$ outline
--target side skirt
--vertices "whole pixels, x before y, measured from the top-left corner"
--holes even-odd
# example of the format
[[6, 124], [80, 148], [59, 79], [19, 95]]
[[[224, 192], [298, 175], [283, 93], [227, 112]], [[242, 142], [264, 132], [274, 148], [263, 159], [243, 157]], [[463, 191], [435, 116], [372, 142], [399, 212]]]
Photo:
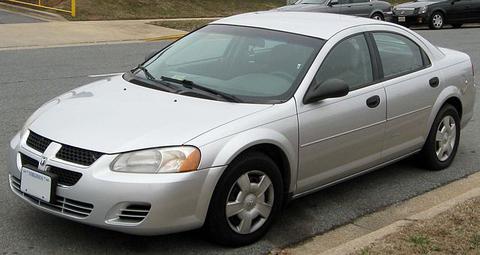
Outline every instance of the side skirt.
[[330, 187], [334, 185], [351, 179], [368, 173], [379, 169], [392, 164], [408, 157], [421, 151], [421, 149], [419, 149], [412, 152], [392, 160], [383, 163], [373, 167], [367, 169], [348, 176], [339, 179], [334, 181], [315, 188], [297, 194], [293, 194], [290, 196], [290, 200], [291, 200], [302, 197], [321, 190]]

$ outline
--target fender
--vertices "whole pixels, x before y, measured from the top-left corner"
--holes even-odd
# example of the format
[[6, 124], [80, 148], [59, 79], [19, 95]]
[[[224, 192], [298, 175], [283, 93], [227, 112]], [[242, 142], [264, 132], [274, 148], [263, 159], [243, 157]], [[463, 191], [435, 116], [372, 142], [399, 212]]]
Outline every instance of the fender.
[[368, 17], [371, 18], [374, 13], [381, 13], [384, 18], [385, 18], [385, 14], [384, 13], [381, 9], [375, 8], [375, 9], [371, 11]]
[[264, 126], [257, 128], [244, 131], [233, 136], [222, 139], [206, 146], [206, 147], [213, 146], [220, 146], [222, 147], [212, 151], [219, 151], [212, 159], [211, 163], [204, 162], [213, 166], [224, 166], [229, 164], [240, 154], [253, 146], [263, 144], [269, 144], [274, 145], [283, 151], [288, 161], [290, 169], [290, 182], [288, 188], [289, 192], [295, 191], [297, 174], [298, 134], [295, 132], [294, 142], [283, 134], [273, 129]]

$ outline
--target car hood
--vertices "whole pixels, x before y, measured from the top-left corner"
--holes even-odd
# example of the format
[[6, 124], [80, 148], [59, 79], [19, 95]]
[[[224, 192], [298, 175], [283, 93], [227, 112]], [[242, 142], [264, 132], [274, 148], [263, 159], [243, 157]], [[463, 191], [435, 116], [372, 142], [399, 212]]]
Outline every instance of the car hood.
[[320, 11], [324, 9], [329, 8], [328, 6], [320, 4], [296, 4], [294, 5], [289, 5], [285, 6], [275, 9], [277, 11], [286, 11], [303, 12], [301, 11], [308, 12], [313, 12]]
[[265, 109], [272, 105], [234, 103], [217, 101], [185, 96], [152, 89], [129, 83], [119, 76], [93, 83], [76, 89], [48, 102], [37, 111], [28, 125], [30, 130], [54, 141], [85, 149], [108, 153], [116, 153], [155, 147], [181, 145], [202, 134], [227, 123]]
[[434, 2], [409, 2], [401, 4], [400, 4], [394, 7], [399, 8], [418, 8], [430, 5], [436, 3]]

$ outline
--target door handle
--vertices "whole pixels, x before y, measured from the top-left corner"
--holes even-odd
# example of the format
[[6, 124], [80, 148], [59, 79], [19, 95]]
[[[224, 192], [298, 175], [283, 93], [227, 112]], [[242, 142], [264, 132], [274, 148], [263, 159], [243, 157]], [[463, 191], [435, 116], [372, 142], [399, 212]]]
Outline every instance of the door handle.
[[371, 97], [366, 100], [366, 103], [369, 108], [373, 108], [377, 107], [380, 103], [380, 97], [377, 95]]
[[429, 81], [429, 85], [434, 88], [438, 86], [440, 81], [439, 82], [439, 78], [437, 77], [433, 77], [435, 78], [431, 78]]

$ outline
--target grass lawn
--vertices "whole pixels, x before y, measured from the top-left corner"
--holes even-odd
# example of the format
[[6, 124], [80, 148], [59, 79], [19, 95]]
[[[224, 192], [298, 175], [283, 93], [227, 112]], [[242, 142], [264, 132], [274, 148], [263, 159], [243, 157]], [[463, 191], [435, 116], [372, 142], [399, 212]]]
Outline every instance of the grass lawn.
[[359, 255], [394, 254], [404, 255], [421, 254], [480, 254], [480, 198], [476, 198], [459, 205], [454, 208], [437, 216], [430, 220], [417, 222], [404, 228], [398, 233], [393, 234], [381, 240], [358, 252]]
[[[73, 18], [68, 14], [58, 12], [68, 19], [73, 20], [101, 20], [124, 19], [147, 19], [197, 17], [215, 17], [228, 16], [241, 13], [263, 10], [267, 10], [286, 5], [286, 0], [188, 0], [184, 1], [176, 0], [76, 0], [77, 4], [77, 17]], [[44, 5], [70, 10], [70, 0], [41, 0]], [[393, 4], [396, 4], [408, 1], [409, 0], [387, 0]], [[20, 0], [27, 2], [38, 3], [38, 0]]]
[[[65, 14], [65, 18], [73, 20], [100, 20], [123, 19], [143, 19], [166, 18], [199, 17], [211, 17], [228, 16], [241, 13], [262, 10], [269, 10], [286, 4], [286, 0], [188, 0], [184, 1], [174, 0], [77, 0], [77, 17], [73, 18]], [[68, 9], [70, 8], [70, 0], [42, 0], [45, 5]], [[35, 3], [39, 0], [21, 0]]]

